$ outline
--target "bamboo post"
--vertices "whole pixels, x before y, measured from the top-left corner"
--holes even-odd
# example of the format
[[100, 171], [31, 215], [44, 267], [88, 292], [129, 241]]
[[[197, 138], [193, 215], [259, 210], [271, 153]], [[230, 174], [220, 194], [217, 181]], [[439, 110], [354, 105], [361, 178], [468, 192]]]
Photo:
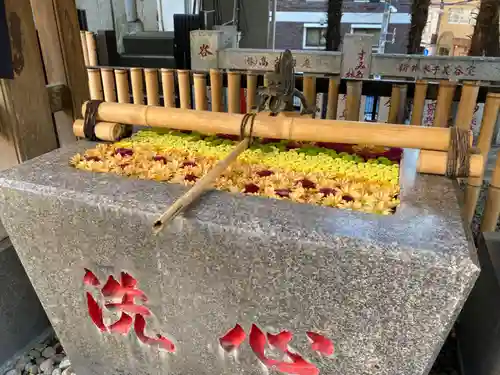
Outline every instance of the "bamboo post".
[[268, 77], [265, 73], [263, 76], [263, 83], [264, 87], [268, 87], [269, 81]]
[[130, 69], [131, 79], [132, 90], [133, 104], [144, 104], [144, 86], [143, 73], [143, 69], [135, 67]]
[[[448, 160], [447, 152], [439, 151], [421, 150], [417, 163], [417, 172], [422, 173], [441, 175], [445, 175], [447, 170], [447, 158]], [[483, 170], [484, 166], [484, 159], [482, 155], [473, 154], [470, 158], [468, 174], [472, 177], [478, 177]]]
[[101, 68], [102, 81], [103, 85], [104, 95], [104, 100], [107, 102], [116, 102], [117, 100], [115, 88], [115, 82], [114, 73], [112, 68]]
[[156, 234], [164, 227], [164, 225], [173, 219], [194, 201], [201, 196], [202, 193], [211, 186], [216, 179], [227, 169], [229, 165], [237, 159], [240, 154], [248, 148], [249, 144], [249, 138], [245, 138], [236, 146], [230, 154], [216, 164], [208, 173], [195, 183], [195, 185], [176, 201], [164, 212], [154, 224], [153, 229]]
[[158, 70], [154, 68], [146, 68], [145, 71], [146, 93], [147, 100], [147, 104], [150, 105], [158, 106], [160, 102], [159, 101], [159, 95], [158, 74]]
[[496, 160], [496, 164], [492, 176], [488, 190], [487, 194], [487, 198], [481, 223], [480, 228], [480, 232], [494, 232], [496, 229], [498, 220], [500, 213], [500, 152], [498, 152]]
[[423, 114], [425, 103], [427, 93], [428, 85], [427, 81], [421, 80], [417, 80], [415, 86], [414, 96], [413, 101], [413, 107], [411, 117], [411, 125], [422, 125], [423, 121]]
[[[483, 157], [485, 165], [486, 164], [491, 146], [491, 142], [500, 107], [500, 94], [488, 93], [484, 107], [479, 137], [478, 136], [477, 148]], [[478, 199], [483, 180], [483, 176], [468, 177], [465, 195], [465, 214], [466, 222], [470, 224], [471, 223], [475, 212]]]
[[90, 98], [93, 100], [104, 100], [103, 90], [102, 86], [100, 70], [92, 68], [87, 68], [89, 83]]
[[115, 72], [115, 77], [116, 81], [117, 91], [118, 102], [121, 103], [129, 103], [130, 101], [129, 88], [128, 71], [124, 69], [116, 69]]
[[190, 74], [189, 70], [177, 70], [178, 76], [179, 91], [180, 101], [180, 107], [184, 109], [191, 109], [191, 93]]
[[89, 58], [89, 64], [92, 66], [98, 66], [98, 60], [96, 46], [96, 42], [94, 34], [91, 32], [86, 32], [86, 36], [87, 46]]
[[210, 69], [210, 74], [211, 96], [211, 106], [213, 112], [222, 112], [222, 75], [220, 71], [216, 69]]
[[461, 96], [455, 120], [455, 126], [466, 130], [470, 129], [472, 122], [476, 105], [477, 98], [479, 90], [479, 84], [476, 80], [472, 82], [464, 82], [462, 88]]
[[246, 95], [247, 95], [246, 101], [247, 99], [247, 112], [250, 112], [253, 108], [257, 106], [256, 102], [257, 96], [257, 81], [258, 77], [256, 73], [250, 72], [248, 73], [247, 74], [247, 91]]
[[171, 69], [161, 69], [162, 83], [162, 88], [164, 100], [164, 106], [168, 108], [175, 108], [175, 84], [174, 71]]
[[326, 119], [336, 119], [338, 107], [338, 98], [340, 82], [340, 77], [330, 77], [329, 82], [328, 97]]
[[194, 81], [195, 97], [195, 109], [204, 111], [208, 108], [207, 104], [206, 89], [207, 89], [206, 82], [206, 77], [205, 73], [194, 73], [193, 76]]
[[[303, 117], [273, 117], [266, 113], [262, 113], [256, 117], [254, 124], [254, 135], [260, 137], [282, 139], [291, 139], [299, 141], [324, 142], [356, 144], [368, 144], [379, 146], [409, 148], [443, 151], [447, 151], [449, 147], [451, 129], [378, 123], [370, 123], [335, 120], [316, 120]], [[181, 130], [192, 130], [210, 134], [218, 133], [239, 135], [243, 114], [231, 114], [216, 112], [160, 107], [148, 107], [143, 105], [108, 103], [102, 103], [98, 109], [98, 121], [115, 122], [130, 125], [138, 125], [156, 127], [168, 127]]]
[[316, 104], [316, 77], [311, 75], [304, 75], [303, 80], [303, 93], [306, 99], [307, 105], [310, 106], [315, 106]]
[[346, 120], [351, 121], [359, 121], [359, 115], [361, 99], [362, 91], [362, 81], [349, 80], [347, 83], [347, 87], [346, 110]]
[[80, 35], [82, 48], [84, 59], [85, 65], [86, 67], [90, 65], [89, 58], [89, 54], [86, 36], [86, 32], [84, 31], [80, 31]]
[[393, 84], [392, 87], [391, 93], [390, 108], [388, 118], [388, 123], [399, 123], [398, 119], [398, 115], [400, 111], [400, 108], [402, 100], [402, 89], [403, 85]]
[[[122, 125], [117, 123], [101, 122], [97, 122], [94, 131], [95, 134], [98, 139], [103, 141], [114, 142], [118, 140], [123, 137], [126, 127]], [[76, 137], [85, 138], [84, 129], [84, 120], [79, 119], [74, 121], [73, 128], [73, 132]]]
[[449, 127], [449, 122], [451, 109], [456, 86], [455, 82], [444, 80], [440, 82], [437, 101], [434, 120], [432, 125], [435, 127]]
[[241, 77], [240, 72], [228, 71], [227, 76], [228, 74], [228, 113], [241, 113], [240, 102], [241, 81]]

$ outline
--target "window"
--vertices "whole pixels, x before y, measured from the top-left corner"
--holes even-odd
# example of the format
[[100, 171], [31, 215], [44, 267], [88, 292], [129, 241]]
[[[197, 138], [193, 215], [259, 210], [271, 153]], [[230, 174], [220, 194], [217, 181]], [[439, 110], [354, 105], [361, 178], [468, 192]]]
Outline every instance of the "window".
[[326, 46], [326, 27], [320, 26], [316, 26], [312, 27], [308, 26], [305, 26], [304, 31], [304, 35], [303, 48], [308, 49], [324, 49]]
[[474, 24], [475, 18], [471, 11], [472, 10], [461, 8], [450, 8], [448, 12], [448, 23], [453, 24]]
[[373, 41], [372, 50], [373, 52], [377, 52], [378, 48], [379, 40], [380, 39], [381, 27], [380, 25], [374, 25], [376, 24], [372, 25], [352, 25], [351, 28], [351, 32], [354, 33], [366, 34], [373, 35]]

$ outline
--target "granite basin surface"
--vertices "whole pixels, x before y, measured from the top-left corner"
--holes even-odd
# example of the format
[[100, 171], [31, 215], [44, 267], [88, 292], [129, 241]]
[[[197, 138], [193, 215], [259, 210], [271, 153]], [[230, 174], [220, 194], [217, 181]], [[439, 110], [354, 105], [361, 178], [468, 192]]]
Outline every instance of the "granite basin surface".
[[[68, 354], [77, 375], [156, 374], [250, 374], [277, 373], [364, 375], [418, 375], [427, 373], [479, 273], [473, 247], [462, 224], [456, 184], [445, 177], [414, 174], [417, 151], [406, 150], [401, 172], [401, 204], [394, 215], [383, 216], [215, 191], [207, 192], [200, 200], [157, 235], [152, 232], [153, 222], [188, 188], [178, 185], [123, 178], [115, 175], [80, 171], [69, 166], [69, 157], [92, 146], [89, 142], [80, 142], [73, 146], [51, 152], [0, 174], [0, 215], [6, 229], [56, 332]], [[129, 330], [118, 333], [110, 328], [126, 307], [117, 303], [104, 307], [104, 285], [111, 275], [119, 282], [122, 271], [133, 277], [143, 294], [135, 294], [134, 302], [149, 309], [150, 316], [143, 310], [126, 311], [135, 320]], [[293, 372], [277, 366], [265, 366], [262, 356], [279, 361], [293, 358], [269, 346], [260, 355], [252, 344], [251, 328], [254, 323], [261, 331], [274, 334], [285, 330], [294, 334], [288, 349], [313, 366]], [[334, 342], [335, 354], [328, 357], [312, 347], [306, 333], [313, 331]], [[219, 339], [238, 323], [246, 333], [236, 350], [221, 347]], [[159, 349], [160, 342], [171, 342], [176, 350]], [[138, 326], [138, 314], [145, 317], [146, 328]], [[99, 322], [99, 307], [104, 313], [103, 321]], [[121, 330], [128, 322], [120, 320]]]

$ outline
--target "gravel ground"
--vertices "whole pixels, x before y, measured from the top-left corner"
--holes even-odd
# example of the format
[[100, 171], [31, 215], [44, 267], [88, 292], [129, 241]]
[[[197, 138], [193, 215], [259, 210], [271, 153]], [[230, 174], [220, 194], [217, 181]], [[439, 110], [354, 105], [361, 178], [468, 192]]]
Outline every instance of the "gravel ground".
[[55, 334], [51, 334], [47, 339], [36, 345], [25, 353], [17, 358], [16, 357], [14, 363], [3, 375], [35, 375], [39, 374], [46, 375], [75, 375], [71, 367], [71, 363], [62, 346], [59, 342]]

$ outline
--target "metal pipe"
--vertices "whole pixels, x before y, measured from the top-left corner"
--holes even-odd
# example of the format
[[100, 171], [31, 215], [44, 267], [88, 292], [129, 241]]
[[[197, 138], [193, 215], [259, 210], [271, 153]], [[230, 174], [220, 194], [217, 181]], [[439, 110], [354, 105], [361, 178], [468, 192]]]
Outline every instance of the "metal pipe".
[[132, 23], [132, 22], [136, 22], [138, 19], [137, 7], [136, 0], [125, 0], [125, 9], [127, 22]]
[[276, 20], [277, 4], [277, 0], [272, 0], [273, 7], [272, 12], [271, 18], [272, 30], [272, 42], [271, 46], [273, 50], [275, 49], [276, 35]]
[[385, 45], [387, 41], [388, 30], [390, 21], [391, 13], [391, 0], [386, 0], [384, 4], [384, 10], [381, 28], [381, 33], [380, 33], [378, 49], [378, 53], [384, 53], [385, 51]]

